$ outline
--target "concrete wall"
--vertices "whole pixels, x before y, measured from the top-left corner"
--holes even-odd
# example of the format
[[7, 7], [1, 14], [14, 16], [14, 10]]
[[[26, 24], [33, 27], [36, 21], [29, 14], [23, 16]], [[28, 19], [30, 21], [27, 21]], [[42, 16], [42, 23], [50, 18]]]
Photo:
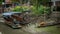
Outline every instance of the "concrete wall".
[[55, 1], [60, 1], [60, 0], [50, 0], [53, 2], [53, 6], [57, 6], [55, 4]]

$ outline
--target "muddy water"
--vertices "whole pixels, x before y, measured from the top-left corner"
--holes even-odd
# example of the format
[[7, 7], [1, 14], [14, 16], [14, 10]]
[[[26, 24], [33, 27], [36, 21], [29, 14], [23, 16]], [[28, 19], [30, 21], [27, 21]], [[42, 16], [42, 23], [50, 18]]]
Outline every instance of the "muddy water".
[[43, 28], [38, 28], [34, 27], [38, 25], [34, 24], [30, 24], [26, 26], [21, 29], [13, 29], [7, 26], [0, 22], [0, 32], [2, 32], [2, 34], [58, 34], [59, 33], [60, 34], [60, 28], [56, 28], [56, 26], [52, 26]]
[[[0, 32], [2, 32], [2, 34], [39, 34], [41, 33], [36, 30], [35, 31], [35, 26], [37, 25], [32, 24], [31, 26], [31, 24], [26, 26], [21, 29], [13, 29], [9, 27], [2, 23], [0, 23]], [[45, 34], [44, 32], [43, 34]]]
[[32, 34], [48, 34], [50, 33], [40, 30], [42, 31], [38, 31], [37, 26], [36, 28], [37, 24], [29, 24], [31, 25], [27, 25], [26, 27], [23, 27], [23, 30]]
[[37, 32], [35, 29], [35, 25], [28, 25], [25, 27], [23, 27], [23, 31], [24, 30], [33, 34]]
[[27, 32], [26, 32], [21, 29], [13, 29], [7, 26], [2, 23], [0, 23], [0, 32], [2, 32], [2, 34], [31, 34]]

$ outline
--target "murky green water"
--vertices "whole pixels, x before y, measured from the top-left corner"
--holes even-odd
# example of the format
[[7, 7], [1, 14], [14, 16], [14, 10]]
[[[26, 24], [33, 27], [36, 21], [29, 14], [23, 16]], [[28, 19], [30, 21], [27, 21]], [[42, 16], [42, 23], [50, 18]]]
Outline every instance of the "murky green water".
[[36, 28], [35, 25], [29, 25], [25, 27], [24, 27], [21, 29], [13, 29], [7, 26], [2, 23], [0, 23], [0, 32], [2, 32], [4, 34], [60, 34], [60, 28], [57, 28], [57, 26], [52, 26], [46, 27]]

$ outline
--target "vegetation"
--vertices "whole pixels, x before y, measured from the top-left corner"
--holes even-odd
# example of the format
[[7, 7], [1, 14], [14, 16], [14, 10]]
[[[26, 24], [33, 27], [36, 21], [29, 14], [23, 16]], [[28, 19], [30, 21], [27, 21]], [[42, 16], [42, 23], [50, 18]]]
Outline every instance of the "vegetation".
[[50, 10], [50, 8], [48, 7], [46, 7], [42, 5], [41, 6], [37, 7], [39, 8], [33, 7], [33, 9], [32, 9], [34, 14], [40, 15], [46, 13], [44, 14], [49, 14]]
[[[43, 13], [49, 14], [50, 10], [50, 7], [43, 6], [43, 1], [45, 3], [51, 1], [49, 0], [23, 0], [25, 1], [21, 0], [20, 1], [18, 0], [19, 1], [15, 0], [11, 0], [14, 2], [20, 2], [21, 4], [29, 2], [28, 1], [29, 1], [31, 5], [32, 3], [32, 8], [31, 8], [27, 6], [17, 6], [12, 10], [14, 11], [18, 11], [22, 12], [28, 10], [30, 10], [31, 9], [33, 14], [36, 15], [37, 14], [38, 15], [45, 14]], [[27, 1], [27, 2], [26, 2], [26, 1]]]
[[13, 11], [20, 12], [26, 11], [30, 9], [29, 8], [28, 6], [16, 6], [13, 10]]
[[33, 12], [31, 13], [37, 15], [35, 14], [39, 15], [44, 14], [44, 13], [49, 14], [50, 10], [50, 8], [48, 7], [46, 7], [42, 5], [37, 8], [34, 6], [30, 7], [26, 6], [16, 6], [13, 10], [13, 11], [17, 11], [21, 12], [25, 11], [30, 10]]
[[3, 0], [0, 0], [0, 4], [2, 4]]
[[13, 3], [18, 2], [20, 2], [20, 0], [11, 0]]

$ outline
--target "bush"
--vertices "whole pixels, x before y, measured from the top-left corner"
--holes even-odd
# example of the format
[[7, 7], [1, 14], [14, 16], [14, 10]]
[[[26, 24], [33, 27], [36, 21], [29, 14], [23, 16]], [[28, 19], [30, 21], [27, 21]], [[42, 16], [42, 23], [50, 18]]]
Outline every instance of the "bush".
[[37, 7], [39, 8], [33, 7], [32, 9], [33, 13], [38, 15], [45, 14], [43, 13], [48, 14], [50, 13], [50, 7], [46, 7], [41, 5], [42, 6]]
[[16, 11], [23, 12], [31, 9], [32, 13], [31, 14], [37, 15], [41, 15], [45, 13], [45, 14], [49, 14], [50, 12], [50, 7], [46, 7], [41, 5], [41, 6], [38, 7], [38, 8], [34, 6], [29, 7], [27, 6], [17, 6], [12, 10], [14, 11], [18, 12]]
[[23, 12], [29, 10], [29, 7], [27, 6], [17, 6], [12, 10], [18, 12]]
[[17, 7], [13, 8], [13, 11], [17, 12], [21, 12], [22, 11], [21, 6], [15, 6]]

